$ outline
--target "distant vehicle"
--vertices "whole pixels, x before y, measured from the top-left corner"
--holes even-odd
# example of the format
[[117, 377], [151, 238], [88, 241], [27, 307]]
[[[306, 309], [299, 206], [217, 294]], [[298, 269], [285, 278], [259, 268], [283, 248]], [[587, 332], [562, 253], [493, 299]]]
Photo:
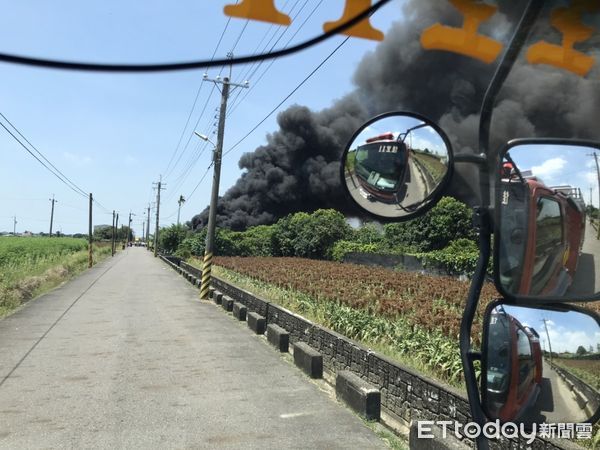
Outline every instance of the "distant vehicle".
[[376, 200], [386, 203], [397, 203], [397, 193], [402, 187], [407, 172], [406, 167], [408, 163], [409, 153], [407, 146], [400, 138], [395, 139], [394, 134], [390, 132], [366, 140], [365, 144], [357, 148], [354, 170], [361, 185], [367, 193], [369, 199]]
[[501, 231], [506, 238], [502, 240], [500, 274], [503, 286], [507, 286], [508, 291], [525, 295], [564, 295], [573, 281], [585, 235], [585, 207], [580, 191], [569, 186], [549, 187], [526, 171], [516, 173], [512, 167], [505, 164], [505, 170], [512, 170], [512, 174], [506, 173], [502, 181], [502, 198], [503, 214]]
[[542, 352], [538, 333], [532, 328], [523, 326], [517, 319], [505, 312], [502, 308], [497, 308], [490, 317], [489, 335], [488, 362], [486, 395], [491, 414], [503, 421], [517, 421], [536, 403], [540, 393], [543, 370]]

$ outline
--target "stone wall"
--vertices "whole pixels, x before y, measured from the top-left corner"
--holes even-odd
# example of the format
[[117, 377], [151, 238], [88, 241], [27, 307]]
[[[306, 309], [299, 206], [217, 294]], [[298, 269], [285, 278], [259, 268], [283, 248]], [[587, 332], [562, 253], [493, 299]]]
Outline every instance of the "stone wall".
[[[275, 324], [285, 329], [290, 335], [290, 343], [304, 342], [322, 354], [325, 369], [333, 373], [343, 370], [350, 370], [379, 389], [381, 393], [381, 403], [387, 412], [409, 425], [412, 421], [423, 420], [444, 420], [455, 421], [463, 425], [471, 420], [469, 404], [464, 394], [449, 386], [431, 379], [395, 361], [389, 359], [333, 331], [312, 322], [288, 310], [213, 276], [211, 280], [211, 286], [246, 306], [249, 312], [256, 312], [266, 318], [267, 324]], [[504, 440], [490, 443], [490, 449], [497, 450], [509, 448], [551, 450], [575, 447], [569, 442], [551, 442], [538, 438], [530, 445], [518, 440]], [[184, 262], [175, 263], [168, 261], [171, 265], [180, 267], [189, 273], [199, 277], [200, 270]], [[453, 430], [454, 425], [450, 425], [448, 430]], [[465, 440], [468, 444], [473, 445], [471, 441]]]

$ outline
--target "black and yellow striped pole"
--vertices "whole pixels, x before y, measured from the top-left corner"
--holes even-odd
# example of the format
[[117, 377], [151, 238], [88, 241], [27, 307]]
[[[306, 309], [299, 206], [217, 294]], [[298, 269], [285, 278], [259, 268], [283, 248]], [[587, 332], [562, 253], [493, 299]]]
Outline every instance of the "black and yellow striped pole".
[[213, 253], [206, 253], [204, 257], [202, 269], [201, 287], [200, 296], [201, 299], [208, 299], [208, 291], [209, 291], [211, 275], [212, 259]]
[[[200, 299], [208, 299], [208, 294], [210, 285], [212, 261], [214, 250], [217, 205], [220, 179], [221, 159], [223, 144], [226, 113], [227, 102], [231, 85], [232, 86], [247, 88], [249, 83], [239, 84], [231, 83], [228, 77], [214, 79], [210, 79], [205, 75], [204, 80], [223, 85], [217, 139], [213, 155], [214, 170], [212, 190], [205, 250], [202, 271], [202, 276], [200, 294]], [[199, 137], [204, 140], [212, 143], [207, 136], [194, 132]]]

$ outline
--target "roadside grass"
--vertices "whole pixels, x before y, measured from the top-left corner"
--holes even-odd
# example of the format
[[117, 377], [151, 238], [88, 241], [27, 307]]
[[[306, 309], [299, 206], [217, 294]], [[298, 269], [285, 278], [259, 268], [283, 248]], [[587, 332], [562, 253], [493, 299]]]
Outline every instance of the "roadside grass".
[[570, 372], [600, 392], [600, 360], [569, 358], [553, 358], [552, 362]]
[[[88, 261], [87, 241], [81, 239], [61, 238], [18, 238], [0, 238], [0, 318], [7, 316], [21, 305], [32, 299], [49, 291], [87, 269]], [[94, 245], [94, 264], [111, 255], [111, 245]]]
[[[218, 266], [212, 266], [214, 275], [266, 299], [274, 302], [317, 323], [357, 341], [364, 345], [425, 375], [448, 384], [464, 392], [464, 386], [458, 339], [452, 339], [440, 333], [417, 327], [401, 317], [394, 319], [379, 316], [367, 309], [358, 309], [323, 299], [315, 299], [306, 294], [292, 290], [275, 286]], [[202, 266], [198, 260], [191, 260], [191, 265]]]

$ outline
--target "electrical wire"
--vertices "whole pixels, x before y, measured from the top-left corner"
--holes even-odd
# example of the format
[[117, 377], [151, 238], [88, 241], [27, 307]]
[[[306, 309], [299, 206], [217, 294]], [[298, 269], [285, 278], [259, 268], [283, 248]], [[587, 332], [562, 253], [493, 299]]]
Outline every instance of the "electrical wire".
[[[268, 51], [272, 51], [278, 43], [291, 27], [279, 26], [275, 31], [261, 51], [265, 52], [277, 34], [279, 30], [283, 28], [283, 30], [279, 36], [271, 46]], [[248, 69], [241, 78], [243, 80], [248, 80], [252, 79], [254, 75], [260, 68], [264, 62], [264, 60], [252, 63]], [[295, 23], [296, 19], [300, 14], [307, 4], [308, 0], [305, 0], [298, 12], [291, 17], [291, 22]], [[233, 107], [241, 94], [241, 90], [238, 90], [231, 102]], [[300, 1], [301, 0], [296, 0], [287, 14], [291, 15]], [[298, 28], [302, 29], [303, 24]], [[257, 47], [256, 51], [258, 51]]]
[[55, 170], [51, 169], [32, 153], [6, 126], [0, 123], [5, 130], [27, 151], [47, 169], [57, 177], [71, 189], [81, 195], [88, 195], [65, 175], [53, 164], [45, 157], [43, 153], [36, 148], [4, 114], [0, 112], [0, 116], [4, 119], [33, 150], [47, 163]]
[[[38, 158], [12, 131], [8, 129], [4, 123], [0, 122], [0, 125], [32, 156], [51, 173], [70, 189], [79, 195], [88, 198], [89, 194], [88, 194], [64, 174], [39, 150], [35, 147], [5, 115], [0, 112], [0, 115], [18, 134], [42, 159]], [[108, 209], [95, 199], [93, 199], [93, 202], [106, 212], [108, 212]]]
[[[198, 88], [194, 101], [187, 118], [186, 123], [182, 131], [177, 145], [170, 159], [166, 169], [165, 169], [164, 173], [167, 174], [172, 161], [177, 153], [181, 144], [181, 142], [189, 124], [189, 122], [194, 111], [204, 83], [202, 81]], [[223, 30], [216, 45], [210, 60], [213, 61], [231, 21], [231, 17], [229, 17]], [[236, 0], [236, 6], [239, 2], [239, 0]], [[205, 105], [203, 112], [206, 107], [206, 103]], [[241, 39], [241, 33], [240, 36]]]
[[153, 64], [105, 64], [37, 58], [13, 54], [0, 53], [0, 62], [55, 69], [100, 72], [159, 72], [188, 70], [227, 65], [245, 64], [266, 59], [271, 59], [292, 54], [316, 45], [352, 27], [378, 10], [393, 0], [380, 0], [361, 13], [329, 31], [291, 47], [258, 55], [212, 60], [200, 60], [184, 62]]
[[[248, 96], [253, 89], [259, 84], [262, 79], [269, 71], [278, 58], [276, 58], [271, 60], [269, 64], [256, 81], [251, 84], [249, 89], [247, 90], [239, 101], [237, 101], [242, 91], [238, 91], [235, 98], [233, 100], [232, 105], [228, 112], [227, 117], [233, 114], [233, 113], [237, 108]], [[285, 49], [288, 46], [309, 20], [321, 5], [324, 0], [320, 0], [311, 11], [298, 28], [286, 43], [284, 47]], [[262, 60], [259, 64], [263, 64]], [[304, 8], [304, 4], [302, 9]]]
[[206, 171], [197, 184], [191, 193], [186, 197], [186, 201], [189, 201], [190, 197], [191, 198], [205, 178], [209, 171], [212, 166], [212, 162], [208, 167]]
[[306, 77], [274, 108], [256, 125], [252, 129], [225, 152], [223, 154], [224, 157], [231, 152], [253, 133], [261, 125], [284, 103], [320, 69], [349, 39], [351, 37], [347, 37]]
[[80, 188], [76, 188], [72, 186], [64, 179], [49, 167], [39, 158], [14, 134], [2, 123], [0, 121], [0, 126], [2, 126], [23, 148], [51, 173], [70, 189], [80, 196], [86, 197], [87, 195]]

